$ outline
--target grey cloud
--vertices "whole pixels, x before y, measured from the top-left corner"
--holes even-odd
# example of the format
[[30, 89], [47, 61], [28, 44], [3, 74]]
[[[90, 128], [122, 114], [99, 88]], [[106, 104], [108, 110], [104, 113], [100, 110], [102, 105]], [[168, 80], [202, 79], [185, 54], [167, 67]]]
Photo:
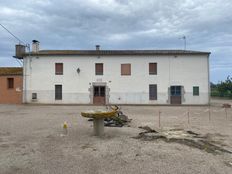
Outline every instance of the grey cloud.
[[[104, 49], [183, 49], [183, 40], [177, 39], [185, 35], [187, 36], [187, 48], [195, 50], [211, 51], [212, 81], [223, 79], [232, 72], [232, 67], [230, 70], [232, 51], [231, 53], [232, 35], [231, 27], [232, 25], [232, 4], [231, 0], [210, 0], [206, 1], [198, 0], [168, 0], [164, 1], [158, 0], [148, 0], [144, 1], [138, 0], [71, 0], [67, 1], [57, 0], [22, 0], [16, 1], [10, 0], [6, 1], [0, 0], [0, 21], [10, 30], [28, 43], [33, 39], [40, 40], [42, 49], [93, 49], [95, 44], [101, 44]], [[0, 47], [1, 51], [0, 60], [1, 65], [7, 62], [1, 57], [11, 57], [14, 52], [14, 44], [18, 42], [11, 38], [4, 30], [0, 30]], [[220, 78], [216, 73], [220, 71]], [[9, 65], [15, 64], [9, 61]]]

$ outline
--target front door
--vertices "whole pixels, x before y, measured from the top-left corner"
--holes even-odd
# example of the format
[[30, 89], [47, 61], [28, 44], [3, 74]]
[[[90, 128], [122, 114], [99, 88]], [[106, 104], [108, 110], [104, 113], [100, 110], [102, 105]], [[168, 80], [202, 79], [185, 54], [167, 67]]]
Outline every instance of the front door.
[[171, 97], [170, 95], [171, 104], [177, 105], [181, 104], [181, 86], [171, 86], [171, 92], [170, 90]]
[[94, 93], [93, 100], [93, 104], [100, 105], [105, 105], [105, 86], [94, 86]]

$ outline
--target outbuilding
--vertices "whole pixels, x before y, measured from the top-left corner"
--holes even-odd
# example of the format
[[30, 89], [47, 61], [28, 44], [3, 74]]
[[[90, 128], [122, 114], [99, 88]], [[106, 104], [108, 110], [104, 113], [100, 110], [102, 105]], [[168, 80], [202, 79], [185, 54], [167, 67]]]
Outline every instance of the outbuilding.
[[0, 104], [21, 104], [22, 102], [22, 97], [23, 79], [23, 68], [17, 67], [0, 67]]

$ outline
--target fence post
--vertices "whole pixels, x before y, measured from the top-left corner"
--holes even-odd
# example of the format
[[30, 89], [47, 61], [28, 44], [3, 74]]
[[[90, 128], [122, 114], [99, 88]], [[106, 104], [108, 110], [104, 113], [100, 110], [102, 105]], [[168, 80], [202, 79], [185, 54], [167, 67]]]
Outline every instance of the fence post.
[[161, 126], [161, 117], [160, 119], [161, 115], [161, 111], [159, 111], [159, 129]]
[[209, 123], [211, 120], [211, 115], [210, 106], [210, 104], [208, 109], [209, 111]]

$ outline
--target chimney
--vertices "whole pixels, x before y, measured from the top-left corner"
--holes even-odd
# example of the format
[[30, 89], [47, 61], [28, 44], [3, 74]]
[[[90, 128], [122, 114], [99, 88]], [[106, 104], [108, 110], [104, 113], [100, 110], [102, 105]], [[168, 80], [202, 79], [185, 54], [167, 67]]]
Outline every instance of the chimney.
[[39, 41], [36, 40], [32, 40], [32, 52], [38, 52], [39, 50]]
[[100, 45], [96, 45], [96, 50], [99, 51], [100, 49]]

